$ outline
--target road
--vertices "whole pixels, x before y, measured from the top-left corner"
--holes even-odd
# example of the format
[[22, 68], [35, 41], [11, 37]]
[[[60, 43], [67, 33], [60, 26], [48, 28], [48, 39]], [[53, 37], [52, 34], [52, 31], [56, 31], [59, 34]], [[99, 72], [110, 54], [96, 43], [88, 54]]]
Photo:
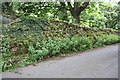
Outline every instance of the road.
[[2, 74], [0, 72], [0, 80], [2, 79]]
[[95, 49], [86, 51], [76, 55], [70, 57], [66, 57], [59, 60], [52, 60], [39, 63], [37, 66], [32, 66], [32, 65], [27, 67], [19, 68], [14, 72], [4, 72], [3, 74], [3, 78], [118, 78], [118, 44], [113, 44], [115, 45], [111, 45], [104, 47]]

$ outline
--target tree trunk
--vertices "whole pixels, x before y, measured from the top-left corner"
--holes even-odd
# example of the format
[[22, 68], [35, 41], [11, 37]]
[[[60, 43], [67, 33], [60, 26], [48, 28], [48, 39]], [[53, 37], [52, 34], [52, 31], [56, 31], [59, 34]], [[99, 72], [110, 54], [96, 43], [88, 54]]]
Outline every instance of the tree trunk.
[[75, 18], [75, 22], [77, 23], [81, 22], [80, 21], [79, 15], [75, 15], [74, 18]]
[[11, 6], [9, 6], [8, 10], [12, 19], [16, 19], [16, 13], [13, 11], [13, 7]]
[[78, 6], [78, 2], [74, 2], [74, 15], [73, 13], [75, 20], [76, 21], [74, 22], [79, 23], [79, 14], [78, 9], [79, 11]]
[[78, 23], [80, 23], [80, 18], [79, 17], [81, 13], [89, 4], [90, 0], [86, 1], [88, 2], [84, 2], [81, 6], [78, 6], [78, 2], [74, 2], [74, 6], [73, 8], [70, 2], [67, 2], [68, 5], [70, 9], [68, 10], [70, 11], [72, 16], [75, 18], [75, 22]]

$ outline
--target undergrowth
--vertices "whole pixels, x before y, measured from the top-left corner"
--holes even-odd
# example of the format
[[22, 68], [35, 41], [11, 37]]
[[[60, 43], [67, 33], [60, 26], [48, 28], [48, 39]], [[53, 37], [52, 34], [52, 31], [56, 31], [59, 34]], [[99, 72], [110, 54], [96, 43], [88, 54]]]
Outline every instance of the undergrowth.
[[[61, 22], [51, 22], [50, 25], [47, 24], [45, 30], [42, 31], [39, 27], [38, 25], [37, 28], [35, 28], [33, 27], [34, 26], [28, 27], [28, 25], [21, 28], [19, 23], [19, 28], [12, 26], [12, 29], [9, 24], [9, 26], [5, 26], [3, 30], [4, 30], [2, 41], [0, 42], [1, 46], [2, 58], [2, 71], [11, 71], [18, 67], [26, 66], [31, 64], [35, 64], [39, 62], [54, 56], [58, 56], [59, 55], [63, 56], [69, 53], [87, 50], [90, 49], [103, 46], [106, 45], [120, 42], [120, 38], [114, 31], [106, 29], [97, 29], [82, 27], [78, 26], [72, 27], [70, 26], [74, 26], [74, 24], [62, 23], [61, 25]], [[39, 30], [41, 31], [39, 34]], [[22, 30], [22, 32], [19, 31]], [[13, 32], [11, 31], [14, 30]], [[33, 29], [33, 31], [31, 30]], [[68, 25], [65, 25], [66, 24]], [[70, 27], [67, 27], [68, 26]], [[23, 36], [20, 36], [21, 35]]]

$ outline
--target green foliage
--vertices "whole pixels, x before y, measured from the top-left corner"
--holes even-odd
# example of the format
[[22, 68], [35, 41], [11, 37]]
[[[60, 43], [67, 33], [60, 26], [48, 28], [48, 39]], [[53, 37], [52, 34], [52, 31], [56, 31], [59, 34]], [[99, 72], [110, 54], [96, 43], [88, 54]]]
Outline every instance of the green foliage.
[[40, 37], [42, 37], [42, 35], [40, 35], [49, 24], [47, 21], [47, 20], [38, 19], [34, 18], [28, 18], [30, 19], [27, 18], [25, 19], [21, 19], [21, 21], [19, 21], [19, 22], [8, 25], [3, 25], [1, 29], [2, 29], [2, 34], [6, 35], [6, 34], [10, 36], [11, 37], [15, 37], [20, 39], [29, 38], [34, 36], [35, 38], [35, 36]]
[[98, 36], [96, 38], [96, 42], [94, 43], [94, 47], [98, 47], [106, 45], [116, 43], [114, 42], [119, 42], [120, 41], [120, 37], [117, 35], [112, 34], [110, 35]]
[[[2, 71], [8, 70], [9, 71], [10, 71], [18, 67], [24, 66], [37, 63], [38, 62], [49, 58], [55, 56], [64, 56], [68, 53], [87, 50], [96, 47], [98, 47], [109, 44], [120, 42], [120, 39], [116, 33], [118, 31], [110, 29], [95, 28], [91, 28], [82, 26], [75, 24], [68, 23], [63, 21], [58, 21], [52, 20], [40, 22], [41, 24], [39, 25], [43, 25], [44, 30], [41, 30], [40, 26], [37, 26], [34, 22], [28, 23], [30, 21], [26, 20], [24, 22], [20, 22], [9, 25], [4, 25], [3, 24], [2, 29], [4, 33], [1, 33], [3, 37], [1, 42], [0, 44], [2, 44], [1, 50], [2, 52]], [[33, 29], [33, 25], [34, 26], [38, 29], [39, 33], [37, 33], [36, 29]], [[30, 33], [28, 34], [26, 34], [26, 30], [27, 28]], [[23, 32], [19, 32], [18, 28], [19, 28], [24, 31]], [[37, 35], [35, 37], [34, 33], [35, 34]], [[30, 35], [34, 35], [34, 36], [30, 36]], [[21, 34], [22, 36], [18, 35]], [[21, 26], [23, 27], [20, 27]], [[13, 35], [14, 34], [16, 35]]]
[[0, 53], [0, 74], [2, 71], [2, 55]]
[[106, 24], [106, 26], [112, 28], [120, 30], [120, 3], [118, 1], [117, 5], [116, 5], [109, 9], [109, 11], [106, 11], [105, 15], [107, 19]]
[[[89, 6], [82, 12], [80, 16], [81, 22], [80, 24], [85, 26], [81, 26], [76, 24], [73, 24], [74, 20], [72, 16], [68, 10], [68, 6], [61, 6], [59, 2], [55, 3], [49, 2], [50, 3], [36, 2], [32, 2], [34, 3], [28, 2], [10, 2], [6, 2], [2, 4], [3, 8], [3, 13], [10, 15], [15, 12], [17, 17], [20, 18], [20, 21], [7, 25], [2, 25], [1, 28], [2, 31], [0, 36], [2, 35], [3, 37], [1, 42], [0, 43], [2, 47], [0, 47], [2, 54], [2, 56], [0, 56], [1, 62], [2, 71], [7, 71], [5, 70], [11, 71], [16, 68], [19, 67], [37, 63], [40, 61], [42, 61], [51, 57], [58, 56], [64, 56], [69, 53], [87, 50], [92, 48], [99, 47], [106, 45], [120, 42], [120, 38], [116, 33], [116, 32], [120, 33], [116, 30], [112, 30], [115, 29], [119, 29], [119, 20], [120, 15], [119, 14], [120, 8], [119, 4], [113, 7], [112, 8], [111, 4], [100, 2], [99, 3], [95, 2], [91, 2]], [[65, 21], [56, 21], [56, 19], [58, 20], [67, 20]], [[83, 2], [79, 2], [80, 6]], [[54, 17], [55, 20], [50, 19]], [[98, 27], [96, 28], [89, 28], [91, 27]], [[109, 29], [107, 29], [104, 27], [109, 27]], [[86, 26], [90, 26], [88, 27], [84, 27]]]
[[[20, 18], [28, 18], [32, 17], [37, 18], [52, 19], [53, 18], [57, 20], [63, 20], [67, 21], [71, 23], [72, 23], [76, 22], [74, 20], [73, 14], [72, 16], [71, 13], [70, 13], [68, 5], [66, 5], [66, 3], [63, 5], [60, 4], [60, 2], [55, 2], [57, 3], [53, 2], [4, 2], [3, 4], [2, 2], [3, 13], [10, 15], [10, 12], [12, 17], [12, 13], [16, 13], [16, 16]], [[92, 27], [105, 28], [105, 27], [110, 28], [119, 29], [120, 19], [119, 19], [120, 17], [119, 10], [120, 12], [119, 8], [120, 10], [120, 5], [118, 2], [115, 6], [114, 4], [116, 3], [100, 2], [90, 2], [90, 3], [84, 11], [82, 11], [82, 12], [79, 17], [80, 17], [81, 21], [81, 22], [78, 24]], [[82, 5], [83, 2], [78, 2], [79, 5]], [[75, 4], [71, 3], [72, 6]], [[34, 22], [36, 24], [37, 24], [35, 20]], [[9, 8], [10, 6], [10, 10]]]
[[[44, 57], [55, 56], [59, 54], [62, 55], [63, 53], [63, 56], [67, 53], [81, 51], [87, 50], [95, 47], [100, 47], [104, 45], [110, 44], [118, 42], [120, 42], [120, 38], [117, 37], [119, 36], [112, 34], [110, 35], [106, 35], [94, 37], [80, 37], [79, 35], [75, 35], [75, 36], [69, 38], [65, 38], [61, 40], [54, 40], [50, 39], [45, 41], [46, 40], [41, 41], [40, 45], [38, 48], [39, 43], [38, 42], [32, 43], [30, 42], [28, 43], [28, 47], [25, 48], [28, 49], [28, 52], [23, 54], [21, 54], [21, 56], [18, 54], [14, 55], [13, 52], [10, 56], [9, 53], [4, 53], [3, 56], [3, 71], [5, 70], [9, 70], [9, 71], [14, 69], [15, 68], [20, 66], [24, 66], [30, 64], [34, 64], [34, 63], [42, 60], [46, 58]], [[17, 59], [17, 61], [15, 57], [20, 57]], [[11, 51], [10, 49], [7, 50]], [[35, 46], [36, 44], [38, 46]], [[4, 44], [6, 43], [5, 41]], [[31, 43], [31, 45], [29, 44]], [[33, 45], [34, 43], [35, 45]]]

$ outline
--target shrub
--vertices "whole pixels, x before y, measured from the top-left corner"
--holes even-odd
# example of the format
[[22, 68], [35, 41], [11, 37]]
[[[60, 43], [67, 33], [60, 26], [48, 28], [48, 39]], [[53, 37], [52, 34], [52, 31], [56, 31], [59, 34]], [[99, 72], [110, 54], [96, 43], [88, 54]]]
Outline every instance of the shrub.
[[[10, 33], [9, 28], [5, 27], [3, 27], [8, 29], [4, 31], [3, 35], [6, 37], [3, 37], [1, 42], [0, 44], [2, 45], [1, 49], [2, 53], [2, 71], [9, 70], [9, 71], [12, 70], [17, 67], [24, 66], [31, 64], [34, 64], [47, 58], [55, 56], [60, 55], [64, 56], [65, 54], [74, 52], [87, 50], [96, 47], [100, 47], [106, 45], [115, 43], [120, 42], [120, 37], [116, 34], [114, 30], [106, 29], [101, 29], [84, 27], [78, 26], [80, 25], [69, 24], [65, 22], [54, 22], [54, 21], [45, 29], [49, 29], [44, 31], [43, 31], [39, 34], [40, 33], [36, 33], [36, 30], [31, 33], [25, 35], [20, 33], [20, 32], [18, 33], [19, 35], [23, 35], [22, 38], [17, 38], [22, 36], [15, 37], [17, 36], [17, 32], [18, 30], [14, 31], [16, 32]], [[28, 27], [31, 31], [33, 29], [29, 27]], [[25, 31], [27, 26], [24, 31], [25, 34], [27, 32]], [[16, 36], [12, 36], [12, 34], [15, 34]], [[6, 32], [7, 30], [8, 30], [7, 34]], [[33, 35], [36, 34], [37, 36]]]

